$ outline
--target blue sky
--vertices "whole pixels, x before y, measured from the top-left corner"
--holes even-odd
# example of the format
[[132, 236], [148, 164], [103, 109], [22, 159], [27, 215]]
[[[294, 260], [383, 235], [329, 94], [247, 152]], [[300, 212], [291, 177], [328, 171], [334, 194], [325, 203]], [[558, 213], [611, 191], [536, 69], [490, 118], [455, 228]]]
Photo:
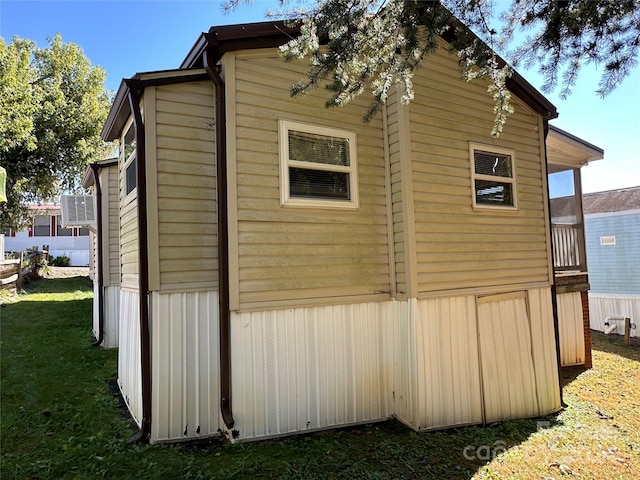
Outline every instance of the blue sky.
[[[64, 42], [73, 42], [79, 45], [94, 65], [99, 65], [107, 71], [107, 88], [116, 90], [122, 78], [132, 76], [137, 72], [170, 69], [178, 66], [201, 32], [208, 30], [210, 26], [260, 21], [265, 19], [265, 11], [275, 4], [271, 0], [256, 0], [253, 6], [243, 6], [236, 12], [226, 15], [221, 10], [222, 0], [153, 0], [131, 1], [121, 0], [101, 1], [82, 0], [66, 1], [26, 0], [0, 0], [0, 35], [9, 43], [14, 35], [33, 40], [41, 47], [47, 46], [46, 39], [60, 32]], [[553, 124], [605, 150], [605, 160], [594, 162], [582, 170], [584, 193], [640, 185], [640, 67], [636, 67], [633, 73], [611, 94], [603, 100], [594, 93], [598, 86], [599, 74], [594, 68], [584, 69], [572, 94], [567, 100], [561, 100], [556, 92], [546, 95], [556, 106], [561, 116]], [[543, 82], [535, 71], [518, 71], [538, 89]]]

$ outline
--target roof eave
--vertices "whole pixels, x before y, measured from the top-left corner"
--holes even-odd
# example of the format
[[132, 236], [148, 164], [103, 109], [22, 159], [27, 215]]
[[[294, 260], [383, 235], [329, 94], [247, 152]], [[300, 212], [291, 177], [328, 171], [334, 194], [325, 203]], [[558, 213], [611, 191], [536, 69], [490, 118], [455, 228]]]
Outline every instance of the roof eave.
[[184, 69], [167, 70], [151, 72], [143, 72], [135, 74], [132, 78], [123, 80], [116, 94], [110, 111], [102, 131], [101, 136], [103, 140], [108, 142], [118, 139], [127, 120], [131, 115], [131, 107], [128, 101], [129, 87], [127, 82], [136, 81], [142, 87], [163, 85], [183, 82], [204, 80], [208, 78], [205, 69], [194, 69], [182, 68]]
[[[214, 49], [214, 57], [220, 58], [224, 53], [234, 51], [246, 49], [271, 48], [278, 47], [298, 35], [300, 31], [299, 24], [293, 27], [290, 21], [273, 21], [264, 22], [211, 27], [208, 34], [201, 34], [181, 64], [180, 68], [190, 68], [202, 66], [202, 54], [208, 46], [210, 38], [215, 37], [215, 45], [211, 45]], [[518, 73], [514, 71], [506, 83], [509, 90], [526, 103], [546, 120], [550, 120], [558, 117], [557, 109], [550, 101]], [[500, 59], [503, 65], [505, 60]]]
[[119, 126], [125, 122], [130, 115], [130, 107], [127, 99], [129, 90], [124, 79], [122, 80], [114, 99], [106, 121], [101, 133], [101, 138], [108, 143], [120, 137], [120, 133]]
[[589, 160], [599, 160], [604, 158], [604, 149], [603, 149], [580, 138], [568, 132], [553, 125], [550, 125], [550, 132], [557, 134], [564, 137], [582, 148], [590, 151], [590, 156]]

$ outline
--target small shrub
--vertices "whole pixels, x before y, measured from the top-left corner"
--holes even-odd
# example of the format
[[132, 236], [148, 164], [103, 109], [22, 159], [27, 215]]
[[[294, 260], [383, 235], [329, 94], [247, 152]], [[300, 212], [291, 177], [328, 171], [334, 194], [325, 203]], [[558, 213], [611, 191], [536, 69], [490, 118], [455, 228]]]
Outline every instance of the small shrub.
[[56, 257], [51, 261], [51, 265], [59, 267], [66, 267], [70, 266], [70, 259], [69, 257], [65, 255], [61, 255], [61, 256]]

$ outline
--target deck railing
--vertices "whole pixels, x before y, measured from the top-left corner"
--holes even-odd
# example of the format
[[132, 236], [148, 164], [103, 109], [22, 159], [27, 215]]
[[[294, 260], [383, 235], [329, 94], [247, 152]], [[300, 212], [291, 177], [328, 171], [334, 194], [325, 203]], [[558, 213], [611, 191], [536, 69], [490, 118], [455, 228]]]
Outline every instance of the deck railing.
[[554, 269], [557, 271], [586, 271], [586, 256], [584, 230], [582, 224], [552, 224], [552, 232], [554, 252]]

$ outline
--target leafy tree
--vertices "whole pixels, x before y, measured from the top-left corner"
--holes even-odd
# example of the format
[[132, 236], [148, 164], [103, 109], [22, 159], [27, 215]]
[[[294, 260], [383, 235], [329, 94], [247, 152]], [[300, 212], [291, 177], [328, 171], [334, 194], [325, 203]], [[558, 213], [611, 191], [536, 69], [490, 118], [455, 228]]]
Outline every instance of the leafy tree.
[[27, 220], [23, 204], [31, 202], [51, 201], [64, 190], [77, 191], [77, 182], [88, 163], [104, 157], [108, 148], [100, 139], [100, 132], [108, 113], [110, 99], [105, 87], [106, 72], [101, 68], [92, 66], [78, 45], [64, 42], [58, 35], [50, 40], [48, 48], [37, 48], [34, 42], [16, 37], [8, 44], [0, 37], [0, 165], [6, 169], [7, 202], [0, 205], [0, 227], [21, 228]]
[[[594, 63], [602, 68], [602, 77], [598, 93], [603, 96], [611, 92], [636, 64], [640, 42], [640, 2], [636, 0], [513, 0], [505, 13], [495, 14], [496, 0], [302, 0], [295, 3], [285, 0], [279, 0], [282, 9], [269, 15], [300, 22], [301, 34], [280, 48], [286, 59], [310, 58], [307, 77], [291, 87], [291, 95], [300, 95], [324, 83], [331, 93], [326, 106], [342, 106], [368, 89], [374, 98], [364, 120], [371, 118], [385, 101], [392, 86], [400, 86], [404, 104], [413, 99], [412, 74], [420, 66], [428, 67], [429, 56], [437, 49], [436, 37], [443, 36], [459, 56], [462, 78], [468, 81], [481, 77], [489, 81], [488, 91], [494, 99], [495, 123], [492, 134], [498, 137], [511, 111], [510, 94], [505, 85], [512, 68], [495, 56], [494, 49], [505, 53], [505, 58], [515, 66], [537, 64], [545, 79], [543, 91], [550, 92], [562, 81], [561, 96], [569, 93], [583, 64]], [[520, 31], [530, 33], [512, 51], [507, 46]], [[241, 4], [251, 4], [254, 0], [228, 0], [223, 7], [229, 11]]]

